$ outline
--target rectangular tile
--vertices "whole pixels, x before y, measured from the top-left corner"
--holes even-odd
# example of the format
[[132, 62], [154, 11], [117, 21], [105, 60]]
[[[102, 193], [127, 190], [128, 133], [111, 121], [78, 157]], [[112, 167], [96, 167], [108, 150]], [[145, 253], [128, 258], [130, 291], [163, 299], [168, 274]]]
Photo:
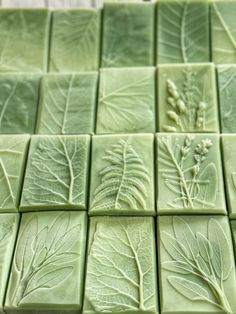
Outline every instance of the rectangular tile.
[[115, 133], [144, 133], [148, 132], [153, 133], [155, 132], [155, 69], [151, 67], [142, 68], [139, 67], [135, 68], [104, 68], [100, 70], [100, 78], [99, 95], [97, 119], [96, 130], [96, 134]]
[[37, 128], [37, 133], [42, 134], [73, 134], [90, 133], [94, 132], [95, 116], [97, 96], [98, 72], [80, 72], [82, 73], [62, 74], [50, 74], [43, 77], [41, 85], [40, 100]]
[[56, 210], [61, 209], [66, 210], [70, 209], [79, 210], [87, 209], [87, 185], [89, 164], [90, 144], [90, 135], [52, 136], [38, 136], [33, 136], [31, 141], [25, 176], [20, 207], [20, 211], [45, 210]]
[[178, 1], [174, 0], [170, 1], [158, 1], [157, 18], [157, 41], [156, 45], [157, 49], [157, 63], [183, 63], [206, 62], [210, 62], [210, 43], [209, 28], [210, 24], [209, 17], [209, 10], [208, 1]]
[[155, 6], [151, 3], [104, 3], [103, 28], [102, 61], [102, 67], [121, 67], [144, 66], [150, 66], [154, 65], [154, 28]]
[[101, 12], [97, 9], [80, 9], [62, 10], [56, 10], [53, 12], [51, 44], [49, 65], [50, 69], [50, 72], [71, 72], [87, 70], [95, 70], [99, 67], [100, 49], [100, 18]]
[[211, 313], [209, 314], [234, 313], [236, 310], [236, 286], [235, 267], [232, 242], [229, 225], [228, 218], [220, 216], [186, 216], [176, 217], [158, 217], [158, 236], [160, 284], [160, 293], [161, 309], [163, 314], [175, 313], [188, 314]]
[[5, 305], [5, 310], [7, 314], [18, 314], [44, 313], [69, 313], [73, 314], [81, 312], [83, 285], [87, 221], [86, 212], [41, 212], [39, 213], [26, 213], [22, 215], [21, 223], [11, 270]]
[[90, 184], [90, 196], [89, 215], [155, 215], [154, 194], [153, 141], [153, 135], [149, 134], [131, 134], [127, 135], [108, 135], [98, 136], [93, 136], [91, 177]]
[[46, 9], [12, 9], [2, 9], [0, 11], [0, 55], [1, 59], [0, 64], [0, 72], [43, 72], [47, 70], [48, 56], [49, 31], [50, 21], [50, 12]]
[[123, 314], [121, 313], [134, 313], [158, 314], [157, 296], [156, 271], [156, 261], [154, 229], [154, 222], [152, 218], [134, 217], [98, 217], [91, 219], [89, 238], [86, 280], [83, 314], [100, 312]]
[[216, 83], [215, 70], [214, 65], [210, 63], [206, 64], [187, 64], [165, 65], [158, 65], [158, 71], [157, 106], [158, 130], [162, 132], [194, 132], [198, 133], [203, 132], [219, 132], [218, 109], [217, 100]]
[[219, 135], [215, 134], [173, 134], [159, 133], [157, 136], [157, 211], [159, 215], [172, 214], [227, 214], [226, 209], [220, 149]]

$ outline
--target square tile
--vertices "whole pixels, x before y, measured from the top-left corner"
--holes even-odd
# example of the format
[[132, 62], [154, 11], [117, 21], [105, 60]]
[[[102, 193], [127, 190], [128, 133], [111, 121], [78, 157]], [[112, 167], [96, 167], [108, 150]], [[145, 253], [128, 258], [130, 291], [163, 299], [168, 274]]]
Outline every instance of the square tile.
[[98, 76], [97, 72], [63, 74], [50, 74], [43, 77], [41, 85], [40, 104], [39, 108], [37, 128], [37, 133], [42, 134], [70, 134], [93, 133], [94, 131], [97, 90]]
[[97, 134], [106, 133], [144, 133], [146, 132], [155, 133], [155, 69], [151, 67], [145, 68], [113, 68], [101, 69], [100, 74], [100, 78], [99, 97], [97, 118], [96, 131]]
[[215, 134], [174, 134], [158, 133], [157, 138], [157, 210], [159, 215], [172, 214], [227, 214], [226, 209], [220, 149], [219, 135]]
[[219, 132], [218, 112], [216, 86], [215, 69], [213, 64], [180, 64], [176, 65], [158, 65], [158, 89], [157, 93], [158, 97], [158, 110], [157, 114], [159, 127], [159, 131], [163, 132]]
[[92, 154], [92, 161], [90, 187], [90, 196], [89, 215], [155, 215], [154, 194], [154, 173], [153, 150], [154, 142], [153, 135], [149, 134], [131, 134], [127, 135], [106, 135], [100, 136], [98, 135], [93, 137]]
[[34, 133], [36, 120], [37, 109], [38, 105], [40, 76], [32, 74], [0, 74], [0, 133], [9, 133], [13, 134], [22, 133]]
[[0, 135], [0, 216], [2, 212], [17, 212], [18, 210], [22, 185], [28, 149], [29, 141], [30, 138], [29, 135]]
[[133, 314], [137, 313], [158, 314], [157, 296], [156, 269], [155, 234], [153, 217], [92, 217], [90, 225], [87, 264], [86, 282], [83, 313], [85, 314], [90, 313], [94, 314], [104, 312], [122, 314], [127, 312]]
[[210, 23], [209, 18], [209, 6], [207, 1], [181, 1], [170, 0], [166, 1], [158, 1], [157, 18], [157, 63], [183, 63], [206, 62], [210, 62], [210, 44], [209, 27]]
[[102, 67], [121, 67], [144, 66], [150, 66], [154, 65], [154, 29], [155, 7], [153, 3], [104, 3], [103, 28], [102, 61]]
[[236, 133], [236, 113], [235, 109], [236, 91], [235, 87], [236, 83], [236, 65], [221, 65], [217, 67], [218, 81], [218, 87], [220, 111], [220, 115], [221, 133]]
[[219, 64], [231, 64], [236, 63], [236, 29], [235, 25], [236, 5], [235, 1], [229, 1], [213, 1], [211, 4], [211, 26], [212, 34], [211, 32], [212, 59], [214, 63]]
[[19, 218], [18, 214], [1, 214], [0, 227], [0, 314], [4, 314], [5, 313], [3, 308], [5, 295], [7, 287], [8, 276], [10, 269], [11, 261], [13, 253], [14, 247], [15, 242], [17, 234]]
[[50, 12], [46, 9], [4, 9], [0, 9], [0, 55], [0, 72], [43, 72], [47, 70], [48, 56], [49, 31], [50, 21]]
[[236, 309], [236, 286], [235, 267], [232, 242], [229, 225], [228, 218], [221, 216], [167, 216], [158, 218], [158, 239], [159, 261], [159, 270], [160, 274], [159, 279], [160, 293], [161, 313], [165, 314], [169, 313], [194, 314], [235, 313]]
[[99, 67], [100, 55], [100, 26], [101, 14], [100, 10], [94, 9], [75, 9], [63, 10], [56, 10], [53, 12], [52, 27], [51, 48], [49, 64], [50, 72], [72, 72], [84, 70], [95, 70]]
[[87, 189], [89, 162], [90, 142], [90, 135], [52, 136], [33, 136], [31, 141], [24, 182], [20, 207], [20, 211], [45, 210], [56, 210], [61, 209], [65, 210], [72, 209], [79, 210], [87, 208]]
[[9, 281], [5, 305], [5, 310], [7, 314], [20, 314], [45, 313], [49, 314], [54, 313], [69, 313], [73, 314], [80, 313], [82, 305], [82, 301], [85, 255], [87, 224], [86, 212], [39, 212], [37, 213], [24, 213], [22, 217], [14, 256]]

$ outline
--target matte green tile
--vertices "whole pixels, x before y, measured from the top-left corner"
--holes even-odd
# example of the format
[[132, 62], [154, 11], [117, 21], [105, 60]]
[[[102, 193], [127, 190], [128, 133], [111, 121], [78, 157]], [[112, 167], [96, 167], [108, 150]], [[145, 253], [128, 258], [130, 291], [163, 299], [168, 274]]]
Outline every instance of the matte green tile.
[[145, 68], [113, 68], [101, 69], [100, 74], [99, 100], [98, 107], [96, 130], [96, 133], [144, 133], [146, 132], [155, 133], [155, 69], [151, 67]]
[[21, 211], [43, 210], [64, 209], [62, 210], [73, 209], [79, 210], [87, 208], [87, 186], [89, 162], [90, 140], [90, 135], [49, 136], [38, 136], [32, 136], [25, 176], [21, 201], [20, 208]]
[[90, 133], [94, 132], [95, 115], [97, 92], [98, 74], [95, 72], [82, 72], [75, 74], [50, 74], [43, 77], [41, 87], [40, 106], [38, 116], [37, 133], [42, 134], [69, 134]]
[[225, 134], [221, 136], [222, 141], [223, 163], [224, 169], [225, 181], [227, 200], [228, 209], [230, 217], [235, 218], [236, 218], [236, 167], [235, 163], [236, 153], [236, 134], [229, 134], [227, 135]]
[[236, 65], [223, 65], [217, 67], [218, 81], [219, 100], [221, 129], [221, 133], [236, 133], [236, 113], [235, 109], [236, 91], [235, 87], [236, 83]]
[[14, 134], [21, 133], [34, 133], [35, 127], [37, 108], [38, 104], [40, 76], [32, 74], [0, 74], [0, 133], [10, 133]]
[[232, 220], [231, 222], [231, 226], [232, 236], [234, 246], [235, 260], [236, 262], [236, 220]]
[[219, 135], [215, 134], [173, 134], [159, 133], [157, 136], [157, 212], [162, 215], [169, 214], [226, 214], [226, 209], [220, 149]]
[[154, 196], [154, 182], [153, 147], [154, 142], [153, 135], [149, 134], [130, 134], [128, 135], [98, 135], [93, 137], [91, 174], [90, 187], [90, 198], [89, 215], [155, 215]]
[[211, 42], [212, 48], [212, 59], [214, 63], [221, 64], [225, 64], [236, 63], [236, 29], [235, 25], [236, 7], [236, 1], [225, 1], [220, 1], [212, 2], [211, 7], [211, 27], [212, 31], [211, 38], [212, 44]]
[[102, 67], [116, 67], [149, 66], [154, 65], [154, 28], [155, 6], [151, 3], [126, 3], [107, 3], [104, 5], [103, 28], [102, 60]]
[[7, 314], [34, 314], [69, 313], [73, 314], [80, 313], [82, 305], [82, 299], [84, 272], [85, 254], [87, 223], [87, 217], [85, 212], [41, 212], [39, 213], [26, 213], [22, 215], [21, 223], [11, 270], [5, 305], [5, 310]]
[[100, 51], [100, 28], [101, 12], [97, 9], [83, 9], [79, 9], [59, 10], [53, 11], [52, 28], [51, 48], [50, 57], [50, 71], [57, 72], [71, 72], [85, 70], [95, 70], [99, 67]]
[[228, 218], [220, 216], [167, 216], [158, 218], [158, 239], [159, 261], [159, 279], [161, 311], [162, 314], [191, 314], [221, 314], [226, 313], [231, 314], [236, 313], [236, 286], [235, 267], [232, 242], [229, 225]]
[[218, 112], [216, 86], [215, 69], [213, 64], [209, 63], [201, 64], [158, 65], [158, 89], [157, 93], [158, 101], [158, 110], [157, 114], [159, 131], [170, 132], [219, 132]]
[[5, 293], [7, 288], [7, 284], [8, 276], [10, 269], [11, 261], [13, 253], [15, 241], [17, 233], [19, 216], [16, 214], [1, 214], [0, 225], [0, 314], [4, 314], [3, 306]]
[[0, 216], [2, 212], [17, 212], [20, 199], [20, 195], [22, 187], [22, 182], [24, 173], [29, 141], [29, 135], [0, 135]]
[[42, 72], [47, 70], [49, 34], [50, 14], [48, 10], [44, 9], [0, 9], [0, 72]]
[[210, 62], [210, 48], [209, 27], [210, 23], [209, 18], [209, 7], [207, 1], [199, 1], [161, 1], [158, 3], [157, 18], [157, 63], [182, 63], [205, 62]]
[[91, 219], [89, 237], [87, 264], [86, 282], [83, 313], [85, 314], [89, 313], [93, 314], [100, 313], [114, 313], [121, 314], [126, 313], [133, 314], [137, 313], [152, 314], [158, 313], [158, 306], [156, 266], [155, 237], [154, 222], [152, 217], [142, 217], [95, 217]]

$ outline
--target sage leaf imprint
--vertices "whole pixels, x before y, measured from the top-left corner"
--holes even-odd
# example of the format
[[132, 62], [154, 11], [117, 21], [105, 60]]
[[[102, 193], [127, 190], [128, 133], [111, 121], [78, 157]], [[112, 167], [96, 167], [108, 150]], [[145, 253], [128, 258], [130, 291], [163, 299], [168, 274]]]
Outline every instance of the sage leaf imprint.
[[77, 246], [80, 238], [81, 224], [75, 224], [71, 227], [72, 218], [70, 213], [65, 212], [55, 213], [56, 218], [54, 220], [50, 217], [48, 224], [42, 227], [43, 213], [37, 214], [32, 214], [29, 218], [24, 216], [23, 225], [20, 230], [13, 262], [12, 278], [15, 277], [16, 281], [10, 280], [11, 304], [18, 306], [28, 297], [39, 291], [46, 289], [53, 289], [64, 282], [72, 273], [74, 269], [74, 261], [80, 258], [79, 252], [73, 250]]
[[97, 133], [116, 133], [139, 132], [154, 132], [154, 73], [153, 69], [148, 69], [142, 68], [140, 69], [102, 69], [101, 74], [100, 89], [98, 110], [97, 123]]
[[52, 136], [48, 137], [38, 136], [32, 139], [31, 144], [29, 161], [27, 167], [23, 191], [23, 197], [21, 202], [21, 206], [44, 206], [45, 204], [48, 206], [56, 206], [65, 205], [78, 208], [85, 208], [85, 191], [87, 176], [86, 172], [87, 168], [88, 152], [89, 136], [80, 136]]
[[210, 56], [209, 45], [209, 35], [208, 4], [201, 2], [182, 1], [177, 3], [172, 2], [160, 3], [158, 9], [158, 30], [157, 28], [158, 36], [158, 59], [159, 63], [180, 63], [203, 62], [209, 61]]
[[95, 9], [83, 10], [85, 9], [75, 9], [71, 10], [61, 10], [53, 12], [52, 43], [50, 61], [50, 71], [63, 72], [68, 72], [82, 70], [96, 70], [98, 67], [99, 59], [100, 17], [100, 11]]
[[100, 179], [100, 183], [95, 190], [92, 197], [91, 210], [101, 209], [124, 209], [128, 208], [136, 210], [142, 209], [146, 209], [146, 199], [148, 194], [147, 187], [150, 181], [150, 174], [142, 159], [132, 146], [132, 137], [128, 137], [127, 139], [121, 139], [108, 150], [103, 158], [108, 163], [99, 173]]
[[109, 312], [142, 311], [156, 311], [155, 273], [154, 254], [153, 222], [151, 218], [112, 218], [103, 220], [95, 218], [92, 223], [95, 231], [92, 236], [92, 240], [89, 251], [85, 295], [85, 313], [88, 301], [96, 312]]
[[97, 73], [93, 72], [88, 73], [70, 74], [57, 74], [45, 76], [42, 80], [41, 91], [41, 107], [39, 116], [38, 133], [43, 134], [71, 134], [90, 133], [94, 131], [94, 117], [96, 97]]
[[[192, 231], [190, 225], [182, 218], [173, 216], [173, 230], [174, 236], [165, 231], [161, 232], [161, 239], [162, 243], [172, 260], [163, 262], [162, 269], [181, 275], [182, 276], [168, 276], [167, 279], [171, 286], [186, 298], [192, 301], [205, 301], [222, 310], [228, 313], [232, 313], [231, 307], [229, 303], [224, 285], [225, 282], [233, 271], [232, 261], [229, 257], [230, 247], [227, 237], [222, 227], [216, 219], [212, 218], [208, 219], [208, 232], [207, 236], [199, 232], [196, 233]], [[191, 278], [185, 277], [191, 274]]]
[[211, 4], [212, 8], [211, 12], [212, 20], [212, 50], [213, 60], [215, 63], [228, 64], [232, 63], [232, 64], [236, 62], [236, 29], [234, 21], [235, 21], [236, 6], [234, 2], [220, 3], [215, 2]]
[[[214, 208], [216, 203], [217, 193], [219, 182], [217, 169], [215, 163], [208, 160], [208, 155], [213, 144], [211, 138], [203, 138], [199, 140], [190, 134], [185, 136], [183, 142], [178, 142], [174, 137], [167, 135], [158, 136], [158, 169], [159, 176], [171, 193], [170, 201], [164, 206], [168, 206], [171, 208], [199, 209], [204, 208]], [[190, 230], [186, 229], [189, 240], [194, 238]], [[195, 255], [196, 255], [196, 252], [191, 252]]]

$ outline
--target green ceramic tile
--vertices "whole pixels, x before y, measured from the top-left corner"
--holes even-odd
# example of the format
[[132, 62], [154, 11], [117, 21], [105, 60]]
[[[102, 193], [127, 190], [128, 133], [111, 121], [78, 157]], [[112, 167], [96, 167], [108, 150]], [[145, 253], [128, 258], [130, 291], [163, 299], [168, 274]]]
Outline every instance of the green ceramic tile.
[[210, 61], [210, 54], [209, 21], [209, 9], [207, 1], [199, 1], [160, 1], [158, 5], [157, 18], [157, 63], [182, 63], [205, 62]]
[[236, 1], [229, 1], [225, 0], [227, 1], [213, 2], [211, 5], [211, 18], [212, 28], [211, 26], [212, 32], [211, 36], [212, 46], [212, 58], [214, 63], [225, 64], [236, 63], [236, 29], [235, 25], [236, 5]]
[[75, 314], [80, 312], [82, 304], [82, 299], [84, 272], [87, 221], [86, 212], [42, 212], [38, 213], [26, 213], [22, 215], [21, 223], [11, 270], [6, 299], [5, 306], [5, 310], [7, 314], [33, 314], [37, 313], [41, 314], [62, 313]]
[[157, 209], [159, 214], [222, 214], [226, 214], [226, 210], [224, 190], [221, 157], [220, 150], [219, 135], [213, 134], [173, 134], [159, 133], [157, 136], [157, 190]]
[[236, 83], [236, 65], [223, 65], [217, 67], [218, 79], [219, 103], [220, 101], [220, 111], [221, 133], [236, 133], [236, 113], [235, 109], [236, 91], [235, 87]]
[[236, 167], [235, 163], [236, 153], [236, 134], [227, 134], [229, 135], [223, 134], [222, 137], [223, 162], [224, 169], [225, 181], [227, 200], [228, 209], [230, 217], [235, 218], [236, 218]]
[[102, 67], [116, 67], [149, 66], [154, 65], [154, 28], [155, 6], [151, 3], [126, 3], [106, 3], [104, 6], [103, 29], [102, 61]]
[[45, 76], [42, 80], [41, 88], [40, 107], [38, 117], [37, 133], [44, 134], [69, 134], [90, 133], [94, 132], [95, 112], [97, 93], [97, 88], [98, 74], [95, 72], [83, 72], [85, 73], [69, 74], [50, 74]]
[[50, 15], [48, 10], [44, 9], [0, 9], [0, 72], [42, 72], [47, 70], [48, 52], [49, 33]]
[[14, 212], [18, 211], [19, 200], [22, 187], [22, 183], [25, 167], [26, 158], [28, 149], [29, 139], [29, 135], [0, 135], [0, 200], [0, 213], [5, 212]]
[[158, 313], [158, 302], [156, 278], [156, 261], [154, 220], [150, 217], [103, 217], [91, 219], [88, 250], [87, 264], [86, 283], [83, 314], [112, 313], [122, 314], [125, 313], [136, 314], [134, 313], [154, 314]]
[[144, 133], [146, 132], [155, 133], [155, 69], [151, 67], [147, 68], [112, 68], [102, 69], [100, 73], [100, 82], [99, 99], [96, 129], [97, 133]]
[[236, 260], [236, 220], [232, 220], [231, 222], [231, 226], [232, 236], [234, 246], [235, 258], [235, 262]]
[[31, 141], [26, 171], [23, 188], [23, 192], [20, 207], [20, 211], [32, 211], [32, 209], [48, 210], [55, 209], [87, 209], [87, 185], [89, 161], [90, 139], [89, 135], [71, 135], [69, 136], [33, 136]]
[[34, 133], [35, 128], [35, 124], [38, 102], [40, 76], [32, 74], [0, 74], [0, 133]]
[[91, 177], [90, 184], [90, 198], [89, 215], [155, 215], [154, 196], [154, 192], [153, 145], [153, 135], [149, 134], [131, 134], [127, 135], [108, 135], [98, 136], [93, 136]]
[[221, 314], [226, 313], [231, 314], [236, 313], [236, 286], [235, 267], [232, 242], [229, 225], [228, 218], [220, 216], [193, 216], [167, 217], [159, 217], [158, 224], [159, 273], [160, 291], [161, 314], [191, 314]]
[[100, 49], [100, 20], [101, 14], [100, 10], [94, 9], [83, 9], [79, 9], [59, 10], [53, 11], [51, 48], [50, 57], [50, 71], [63, 72], [71, 72], [85, 70], [95, 70], [99, 67]]
[[185, 65], [181, 64], [175, 65], [160, 65], [158, 68], [158, 111], [157, 115], [159, 124], [159, 131], [170, 132], [219, 132], [218, 112], [216, 88], [215, 68], [213, 64], [209, 63], [207, 64], [192, 64]]
[[7, 288], [7, 284], [8, 276], [10, 269], [11, 261], [14, 248], [14, 245], [18, 227], [18, 223], [19, 217], [17, 214], [1, 214], [0, 227], [0, 314], [4, 314], [3, 306], [5, 293]]

